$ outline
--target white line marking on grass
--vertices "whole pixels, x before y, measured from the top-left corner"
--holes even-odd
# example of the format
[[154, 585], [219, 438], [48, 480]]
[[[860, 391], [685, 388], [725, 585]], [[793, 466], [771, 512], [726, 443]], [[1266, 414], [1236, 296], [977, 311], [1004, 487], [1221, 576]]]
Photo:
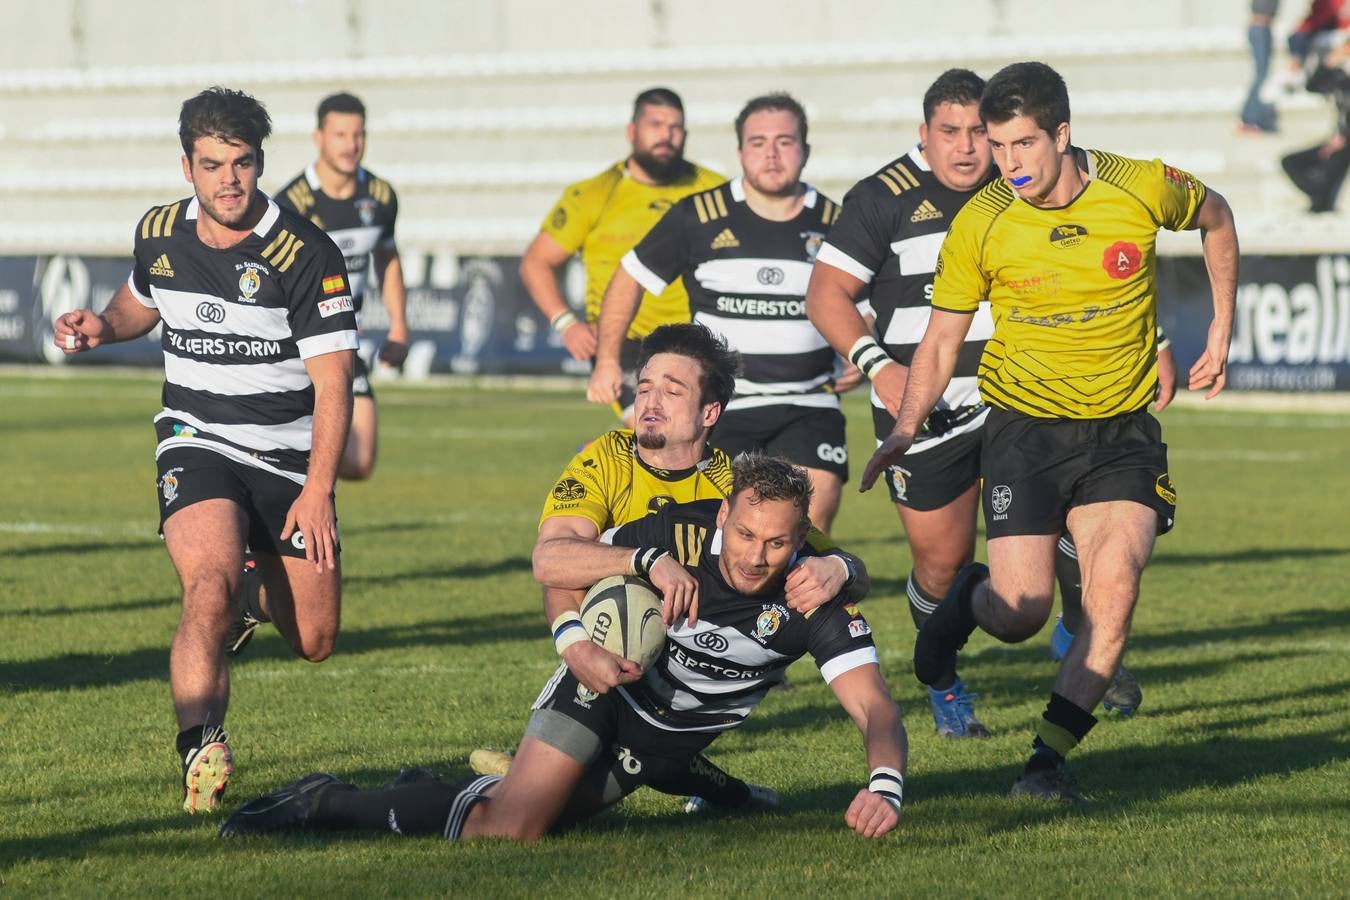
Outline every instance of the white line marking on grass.
[[155, 524], [149, 521], [114, 524], [102, 524], [57, 523], [29, 521], [0, 522], [0, 532], [20, 534], [46, 534], [88, 536], [105, 536], [116, 535], [141, 537], [148, 543], [155, 542]]
[[[480, 676], [483, 671], [482, 665], [457, 665], [422, 664], [414, 666], [331, 667], [290, 665], [261, 668], [249, 666], [232, 668], [231, 678], [235, 680], [274, 680], [301, 677], [309, 678], [319, 675], [335, 679], [364, 678], [373, 676], [403, 678], [409, 676], [427, 675]], [[516, 661], [512, 663], [512, 669], [551, 670], [558, 668], [556, 662], [540, 661]]]
[[[43, 522], [39, 521], [0, 521], [0, 533], [47, 535], [64, 535], [88, 537], [126, 536], [142, 538], [148, 544], [159, 543], [156, 533], [156, 522], [146, 520], [112, 524]], [[528, 511], [462, 511], [417, 517], [416, 521], [428, 525], [498, 524], [532, 522], [536, 521], [536, 516]], [[344, 522], [355, 530], [403, 525], [410, 521], [405, 519], [371, 520], [349, 516]]]
[[1263, 430], [1290, 429], [1320, 429], [1327, 430], [1350, 429], [1350, 415], [1289, 415], [1234, 412], [1199, 414], [1189, 411], [1174, 415], [1170, 411], [1160, 416], [1164, 426], [1176, 426], [1250, 429], [1256, 427]]
[[1313, 451], [1287, 450], [1247, 450], [1237, 449], [1229, 450], [1213, 449], [1209, 450], [1168, 448], [1168, 456], [1175, 459], [1210, 461], [1231, 461], [1273, 463], [1293, 463], [1329, 459], [1341, 455], [1343, 451], [1336, 449], [1329, 449]]
[[385, 437], [410, 438], [428, 440], [469, 440], [522, 442], [536, 440], [539, 436], [539, 429], [512, 428], [428, 427], [424, 428], [401, 426], [383, 426], [380, 431]]

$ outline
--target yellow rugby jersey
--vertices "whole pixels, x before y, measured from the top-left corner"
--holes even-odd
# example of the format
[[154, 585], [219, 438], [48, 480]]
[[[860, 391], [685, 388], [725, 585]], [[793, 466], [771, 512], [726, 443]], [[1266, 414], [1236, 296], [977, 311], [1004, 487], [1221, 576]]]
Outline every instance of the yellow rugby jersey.
[[1089, 149], [1086, 160], [1090, 179], [1083, 191], [1065, 207], [1042, 209], [1019, 199], [1003, 178], [984, 187], [957, 215], [939, 253], [931, 305], [937, 309], [973, 314], [982, 298], [990, 301], [995, 330], [982, 355], [978, 373], [981, 394], [986, 403], [1039, 417], [1100, 418], [1140, 410], [1152, 400], [1156, 381], [1156, 236], [1159, 229], [1181, 230], [1192, 223], [1207, 193], [1204, 185], [1190, 174], [1156, 160], [1142, 161]]
[[[722, 450], [708, 446], [703, 461], [691, 468], [677, 471], [657, 469], [645, 464], [637, 455], [634, 430], [614, 429], [592, 442], [575, 455], [553, 487], [545, 501], [540, 523], [557, 516], [579, 516], [592, 520], [601, 534], [608, 529], [624, 525], [658, 511], [664, 504], [726, 498], [732, 490], [731, 460]], [[834, 550], [837, 546], [827, 535], [812, 526], [806, 541], [818, 554]]]
[[[685, 174], [666, 185], [644, 185], [629, 176], [626, 161], [620, 161], [596, 176], [568, 186], [540, 227], [570, 253], [581, 253], [587, 276], [586, 317], [591, 323], [597, 321], [603, 294], [622, 257], [634, 247], [675, 202], [687, 196], [725, 183], [724, 176], [690, 162]], [[645, 292], [627, 335], [630, 339], [640, 339], [662, 324], [689, 321], [688, 299], [682, 283], [676, 279], [658, 297]]]
[[634, 431], [628, 429], [614, 429], [592, 442], [574, 456], [546, 498], [540, 523], [557, 516], [581, 516], [594, 522], [600, 532], [634, 521], [659, 510], [665, 503], [724, 498], [730, 493], [732, 482], [730, 460], [724, 452], [710, 447], [699, 465], [686, 470], [670, 471], [647, 466], [637, 455]]

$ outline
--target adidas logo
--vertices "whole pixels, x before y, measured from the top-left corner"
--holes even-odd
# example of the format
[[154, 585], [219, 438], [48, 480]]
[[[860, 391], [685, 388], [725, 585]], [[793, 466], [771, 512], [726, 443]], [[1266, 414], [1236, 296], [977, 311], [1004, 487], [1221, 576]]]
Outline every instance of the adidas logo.
[[736, 238], [730, 228], [724, 228], [713, 240], [710, 245], [711, 249], [715, 250], [731, 248], [740, 246], [738, 239]]
[[148, 272], [153, 275], [170, 278], [174, 277], [174, 273], [166, 253], [161, 255], [150, 267]]
[[925, 199], [918, 206], [909, 220], [913, 223], [917, 223], [942, 218], [944, 214], [934, 206], [929, 200]]

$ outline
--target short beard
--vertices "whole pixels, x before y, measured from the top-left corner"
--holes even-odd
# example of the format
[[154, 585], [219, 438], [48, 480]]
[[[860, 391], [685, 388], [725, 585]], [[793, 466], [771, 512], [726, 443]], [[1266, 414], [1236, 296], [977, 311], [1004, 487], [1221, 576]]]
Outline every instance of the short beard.
[[665, 434], [641, 432], [636, 437], [638, 446], [644, 449], [655, 450], [663, 450], [667, 443], [667, 438]]
[[667, 158], [663, 159], [651, 154], [634, 150], [632, 156], [633, 160], [654, 180], [660, 183], [668, 183], [674, 181], [686, 171], [686, 164], [681, 150]]

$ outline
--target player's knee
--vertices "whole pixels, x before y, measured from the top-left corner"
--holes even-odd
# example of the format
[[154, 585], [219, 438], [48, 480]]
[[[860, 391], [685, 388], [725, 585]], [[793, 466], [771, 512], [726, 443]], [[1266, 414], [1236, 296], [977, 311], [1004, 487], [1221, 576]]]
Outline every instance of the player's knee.
[[307, 631], [302, 630], [298, 633], [291, 647], [296, 655], [309, 662], [318, 663], [327, 659], [335, 650], [338, 633], [336, 629], [314, 629]]
[[239, 586], [238, 578], [233, 578], [218, 570], [190, 574], [182, 578], [183, 598], [183, 619], [218, 619], [227, 621], [231, 618], [232, 606], [231, 601]]
[[1019, 596], [1017, 600], [998, 611], [998, 636], [1003, 642], [1018, 643], [1029, 639], [1037, 634], [1047, 622], [1052, 603], [1052, 598], [1033, 596]]

